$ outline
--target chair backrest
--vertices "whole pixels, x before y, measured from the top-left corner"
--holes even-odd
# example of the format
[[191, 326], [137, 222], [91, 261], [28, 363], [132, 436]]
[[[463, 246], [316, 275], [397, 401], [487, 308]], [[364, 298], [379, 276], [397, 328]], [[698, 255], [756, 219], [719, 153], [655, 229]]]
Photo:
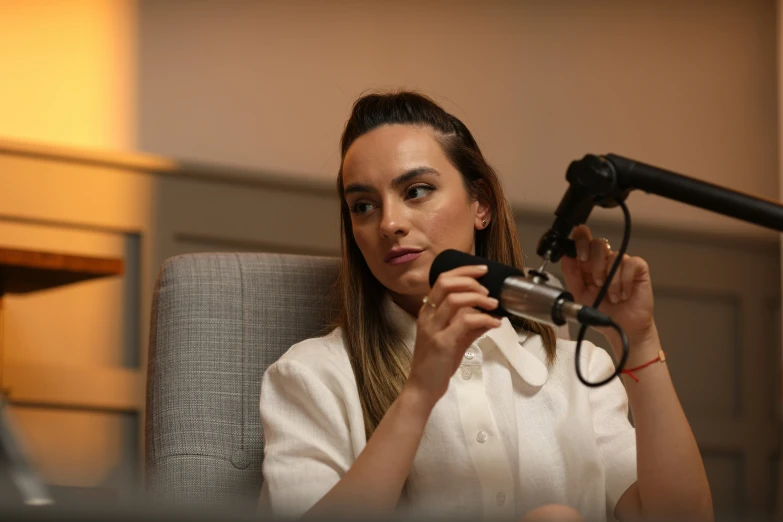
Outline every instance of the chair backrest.
[[147, 488], [152, 497], [174, 502], [218, 505], [257, 501], [262, 483], [263, 438], [258, 407], [261, 378], [266, 368], [295, 343], [326, 331], [332, 311], [327, 297], [337, 275], [337, 259], [276, 254], [221, 253], [184, 255], [168, 259], [162, 267], [155, 289], [152, 313], [148, 363], [145, 449]]

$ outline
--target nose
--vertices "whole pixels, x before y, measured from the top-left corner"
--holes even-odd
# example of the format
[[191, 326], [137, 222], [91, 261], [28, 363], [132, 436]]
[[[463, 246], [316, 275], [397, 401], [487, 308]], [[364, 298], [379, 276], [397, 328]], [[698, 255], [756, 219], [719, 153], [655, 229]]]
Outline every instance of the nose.
[[383, 204], [382, 211], [382, 215], [380, 225], [380, 232], [383, 238], [388, 238], [395, 236], [405, 236], [409, 231], [410, 226], [405, 207], [397, 202], [388, 201]]

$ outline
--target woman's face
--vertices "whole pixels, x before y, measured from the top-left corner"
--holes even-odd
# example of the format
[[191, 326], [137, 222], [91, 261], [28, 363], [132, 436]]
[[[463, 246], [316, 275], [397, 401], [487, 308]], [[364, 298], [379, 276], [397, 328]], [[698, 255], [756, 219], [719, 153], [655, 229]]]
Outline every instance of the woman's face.
[[476, 228], [483, 228], [482, 221], [491, 219], [486, 205], [472, 199], [465, 188], [461, 175], [447, 158], [432, 129], [426, 126], [384, 125], [357, 138], [346, 153], [342, 168], [345, 199], [350, 210], [354, 237], [371, 272], [390, 292], [397, 303], [413, 314], [420, 308], [422, 298], [429, 292], [428, 274], [433, 260], [442, 250], [455, 249], [473, 254], [475, 250], [474, 237]]

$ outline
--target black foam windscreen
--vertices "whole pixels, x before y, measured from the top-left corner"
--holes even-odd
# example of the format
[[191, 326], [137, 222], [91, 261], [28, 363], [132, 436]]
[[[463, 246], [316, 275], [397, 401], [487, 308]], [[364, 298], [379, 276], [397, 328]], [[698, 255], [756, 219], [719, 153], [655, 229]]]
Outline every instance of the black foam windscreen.
[[436, 257], [432, 264], [429, 276], [430, 286], [434, 286], [436, 279], [443, 273], [457, 268], [462, 266], [475, 265], [488, 265], [487, 274], [477, 279], [479, 283], [486, 287], [489, 291], [489, 295], [499, 300], [504, 281], [507, 277], [514, 276], [524, 277], [523, 272], [516, 268], [480, 257], [471, 255], [454, 249], [450, 249], [442, 252]]

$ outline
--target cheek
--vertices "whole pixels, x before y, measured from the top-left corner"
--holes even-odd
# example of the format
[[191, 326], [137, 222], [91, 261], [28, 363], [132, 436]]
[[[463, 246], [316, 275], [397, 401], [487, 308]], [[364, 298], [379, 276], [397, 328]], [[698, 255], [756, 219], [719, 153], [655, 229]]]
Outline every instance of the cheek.
[[356, 227], [352, 225], [352, 232], [356, 243], [360, 250], [364, 250], [366, 244], [366, 240], [360, 228]]
[[461, 249], [467, 249], [473, 244], [474, 230], [473, 218], [469, 207], [457, 205], [450, 205], [433, 212], [429, 215], [425, 225], [428, 230], [428, 236], [441, 244], [446, 243], [451, 247]]
[[359, 227], [353, 226], [352, 230], [355, 242], [361, 252], [365, 258], [372, 258], [372, 256], [368, 256], [374, 248], [374, 244], [371, 238], [372, 236], [365, 231], [360, 225]]

